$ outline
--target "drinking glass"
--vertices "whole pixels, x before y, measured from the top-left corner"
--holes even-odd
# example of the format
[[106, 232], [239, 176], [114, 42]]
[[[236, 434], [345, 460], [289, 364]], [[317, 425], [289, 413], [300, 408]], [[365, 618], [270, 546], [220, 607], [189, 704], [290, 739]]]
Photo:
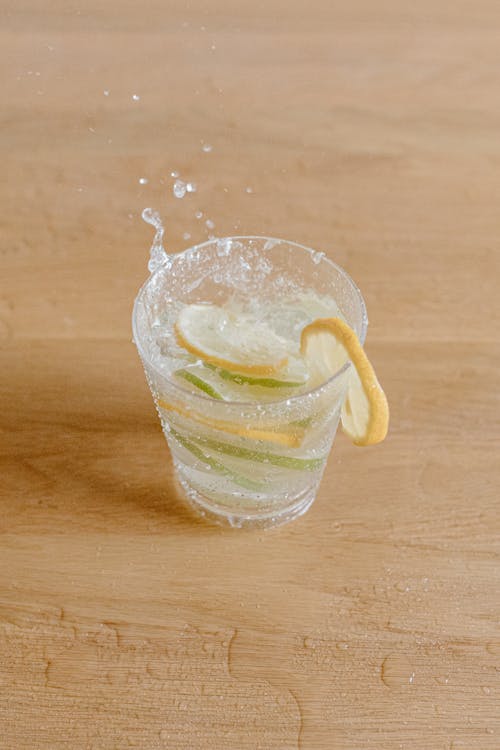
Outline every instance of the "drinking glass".
[[359, 290], [347, 273], [323, 254], [287, 240], [255, 236], [241, 236], [210, 240], [172, 256], [156, 251], [152, 274], [138, 293], [133, 310], [133, 334], [173, 460], [178, 484], [187, 503], [199, 514], [210, 520], [236, 527], [278, 525], [298, 517], [308, 509], [316, 496], [338, 424], [351, 366], [348, 362], [322, 385], [294, 395], [276, 388], [272, 400], [217, 400], [172, 376], [168, 350], [173, 331], [166, 324], [175, 306], [206, 302], [222, 306], [233, 300], [277, 308], [285, 300], [288, 311], [293, 298], [305, 292], [334, 300], [342, 317], [355, 331], [363, 345], [368, 324], [364, 301]]

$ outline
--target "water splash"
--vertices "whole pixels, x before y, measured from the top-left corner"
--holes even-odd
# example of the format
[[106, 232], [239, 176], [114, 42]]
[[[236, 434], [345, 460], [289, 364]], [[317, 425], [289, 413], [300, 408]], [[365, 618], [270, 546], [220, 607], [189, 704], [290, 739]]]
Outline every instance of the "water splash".
[[150, 259], [148, 263], [148, 270], [152, 273], [157, 270], [160, 266], [169, 264], [170, 259], [163, 246], [163, 241], [164, 229], [162, 220], [159, 212], [151, 208], [145, 208], [142, 213], [142, 217], [145, 222], [151, 225], [155, 228], [155, 235], [150, 250]]
[[175, 197], [181, 199], [185, 196], [187, 188], [186, 183], [182, 180], [176, 178], [173, 188], [173, 193]]

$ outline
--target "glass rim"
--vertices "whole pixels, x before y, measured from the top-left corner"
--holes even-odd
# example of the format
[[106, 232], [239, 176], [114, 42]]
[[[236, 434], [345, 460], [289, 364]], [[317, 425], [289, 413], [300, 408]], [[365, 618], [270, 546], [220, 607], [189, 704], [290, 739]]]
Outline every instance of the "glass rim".
[[[297, 402], [302, 399], [320, 392], [335, 381], [348, 370], [351, 365], [349, 359], [344, 365], [325, 381], [319, 385], [294, 395], [264, 402], [254, 401], [219, 400], [189, 390], [176, 383], [162, 372], [145, 352], [137, 330], [137, 311], [139, 302], [152, 279], [164, 269], [163, 265], [152, 272], [140, 288], [134, 301], [132, 313], [132, 324], [133, 338], [142, 360], [148, 364], [161, 378], [166, 379], [173, 388], [181, 394], [188, 394], [203, 403], [211, 402], [229, 407], [237, 406], [241, 407], [253, 407], [260, 403], [270, 407], [280, 404], [291, 405], [291, 402]], [[259, 240], [275, 242], [276, 244], [283, 243], [307, 252], [311, 256], [316, 255], [317, 251], [294, 241], [261, 235], [230, 235], [207, 240], [189, 247], [182, 251], [169, 256], [174, 262], [177, 257], [182, 256], [193, 250], [198, 250], [225, 240]], [[361, 329], [358, 337], [361, 345], [364, 345], [368, 323], [366, 304], [359, 288], [351, 277], [346, 271], [324, 254], [321, 260], [337, 271], [342, 278], [347, 282], [359, 303], [361, 315]]]

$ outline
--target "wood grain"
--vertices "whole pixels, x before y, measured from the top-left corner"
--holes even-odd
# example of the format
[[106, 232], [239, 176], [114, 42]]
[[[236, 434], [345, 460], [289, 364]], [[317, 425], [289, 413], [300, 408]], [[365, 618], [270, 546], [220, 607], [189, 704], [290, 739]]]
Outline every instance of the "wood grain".
[[[497, 750], [500, 746], [499, 400], [500, 146], [500, 11], [497, 1], [383, 2], [238, 3], [167, 0], [73, 4], [27, 0], [7, 7], [1, 31], [2, 126], [0, 333], [1, 341], [0, 747], [9, 750], [155, 750], [370, 750]], [[338, 436], [318, 499], [303, 520], [269, 532], [228, 532], [192, 519], [176, 492], [169, 458], [131, 338], [130, 305], [145, 276], [150, 233], [139, 217], [147, 204], [163, 210], [171, 251], [207, 237], [207, 218], [219, 234], [250, 233], [284, 236], [325, 251], [351, 273], [365, 294], [371, 319], [368, 348], [391, 400], [392, 430], [384, 445], [362, 451]], [[197, 183], [197, 192], [180, 200], [173, 198], [171, 170]]]

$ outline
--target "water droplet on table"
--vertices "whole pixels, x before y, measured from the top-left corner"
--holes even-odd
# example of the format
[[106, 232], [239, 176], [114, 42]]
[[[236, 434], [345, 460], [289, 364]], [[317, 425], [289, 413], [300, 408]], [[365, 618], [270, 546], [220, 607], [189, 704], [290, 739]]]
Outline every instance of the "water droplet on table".
[[205, 222], [205, 224], [208, 229], [214, 229], [215, 225], [215, 224], [212, 220], [208, 219]]
[[449, 676], [445, 675], [441, 675], [434, 677], [435, 682], [438, 684], [442, 685], [446, 685], [448, 684], [450, 680]]
[[383, 661], [381, 667], [381, 679], [386, 686], [390, 688], [399, 688], [414, 684], [415, 672], [412, 665], [409, 661], [406, 656], [399, 654], [390, 654]]
[[204, 216], [203, 215], [202, 211], [196, 211], [195, 216], [195, 218], [199, 220], [200, 219]]

